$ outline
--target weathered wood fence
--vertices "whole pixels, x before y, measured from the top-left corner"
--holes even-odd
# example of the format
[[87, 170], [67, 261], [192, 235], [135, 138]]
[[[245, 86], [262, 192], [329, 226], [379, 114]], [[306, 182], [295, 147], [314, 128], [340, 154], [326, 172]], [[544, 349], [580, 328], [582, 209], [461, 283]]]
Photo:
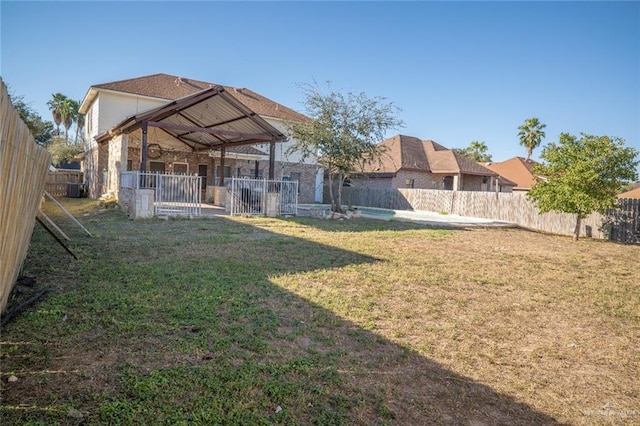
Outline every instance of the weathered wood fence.
[[37, 213], [42, 199], [48, 167], [51, 161], [51, 155], [36, 143], [28, 128], [10, 102], [6, 86], [0, 78], [0, 244], [0, 312], [5, 309], [11, 289], [15, 283], [27, 253]]
[[619, 199], [619, 208], [608, 210], [603, 223], [603, 228], [610, 239], [621, 242], [634, 243], [640, 243], [640, 199]]
[[79, 170], [67, 169], [55, 169], [55, 171], [48, 171], [45, 187], [46, 191], [54, 197], [63, 197], [67, 196], [67, 184], [79, 184], [83, 183], [83, 172]]
[[[458, 191], [415, 189], [377, 189], [358, 187], [343, 187], [343, 205], [375, 207], [399, 210], [419, 210], [513, 222], [525, 228], [562, 235], [573, 235], [576, 219], [575, 214], [551, 213], [539, 214], [533, 202], [527, 199], [525, 192], [503, 193], [472, 191]], [[619, 209], [612, 210], [605, 215], [595, 213], [582, 221], [580, 234], [599, 238], [608, 238], [625, 242], [640, 242], [640, 229], [637, 200], [622, 200]], [[325, 189], [325, 203], [329, 203], [327, 192]]]

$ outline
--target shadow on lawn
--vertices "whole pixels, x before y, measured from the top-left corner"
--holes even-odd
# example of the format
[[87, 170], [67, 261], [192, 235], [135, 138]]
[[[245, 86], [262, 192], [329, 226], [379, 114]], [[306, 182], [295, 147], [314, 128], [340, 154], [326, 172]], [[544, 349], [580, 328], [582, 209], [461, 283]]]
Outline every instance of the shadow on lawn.
[[[115, 222], [95, 221], [92, 225], [99, 237], [75, 246], [80, 255], [78, 284], [41, 302], [41, 308], [33, 311], [4, 331], [3, 340], [19, 340], [31, 322], [42, 322], [34, 341], [65, 341], [57, 347], [49, 348], [48, 359], [30, 362], [28, 357], [11, 356], [3, 361], [5, 371], [78, 369], [80, 375], [54, 375], [16, 374], [20, 380], [4, 385], [2, 418], [10, 422], [37, 419], [80, 422], [68, 417], [66, 409], [25, 411], [6, 409], [10, 405], [27, 404], [40, 407], [71, 406], [82, 415], [84, 424], [134, 424], [138, 423], [237, 424], [555, 424], [555, 419], [471, 379], [449, 370], [441, 365], [335, 314], [332, 310], [298, 296], [294, 289], [328, 268], [343, 268], [374, 263], [380, 259], [268, 230], [272, 227], [309, 225], [308, 220], [242, 222], [219, 218], [203, 221], [132, 221], [122, 218], [116, 232], [103, 228]], [[42, 321], [41, 314], [55, 312], [69, 318], [63, 325]], [[325, 289], [328, 303], [341, 304], [340, 294], [330, 295], [341, 283], [333, 283]], [[392, 223], [393, 230], [425, 229], [418, 224]], [[275, 284], [277, 278], [295, 276], [285, 288]], [[13, 355], [27, 354], [32, 348], [21, 348]], [[363, 223], [364, 228], [385, 224]]]
[[354, 232], [383, 231], [396, 230], [400, 231], [413, 230], [423, 230], [428, 229], [454, 231], [467, 231], [468, 227], [457, 225], [450, 225], [440, 222], [429, 222], [425, 221], [421, 222], [395, 219], [393, 220], [387, 220], [359, 217], [361, 218], [343, 219], [328, 219], [316, 218], [305, 216], [298, 216], [285, 219], [299, 224], [309, 226], [329, 232], [343, 231]]

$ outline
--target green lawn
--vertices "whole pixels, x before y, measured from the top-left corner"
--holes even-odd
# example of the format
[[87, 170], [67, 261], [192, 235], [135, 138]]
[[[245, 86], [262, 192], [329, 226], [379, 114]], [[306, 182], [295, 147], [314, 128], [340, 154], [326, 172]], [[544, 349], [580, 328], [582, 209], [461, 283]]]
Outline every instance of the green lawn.
[[516, 229], [432, 229], [414, 224], [361, 219], [334, 221], [306, 218], [216, 218], [192, 220], [130, 220], [116, 209], [100, 209], [95, 200], [62, 200], [95, 236], [89, 238], [48, 202], [44, 208], [73, 239], [68, 244], [79, 258], [76, 262], [41, 229], [36, 228], [23, 274], [37, 279], [36, 288], [21, 288], [9, 301], [13, 305], [45, 286], [51, 291], [3, 328], [0, 339], [2, 379], [1, 424], [164, 424], [168, 425], [255, 424], [402, 424], [606, 424], [640, 423], [640, 278], [640, 247], [584, 239], [574, 244], [569, 237], [550, 236]]

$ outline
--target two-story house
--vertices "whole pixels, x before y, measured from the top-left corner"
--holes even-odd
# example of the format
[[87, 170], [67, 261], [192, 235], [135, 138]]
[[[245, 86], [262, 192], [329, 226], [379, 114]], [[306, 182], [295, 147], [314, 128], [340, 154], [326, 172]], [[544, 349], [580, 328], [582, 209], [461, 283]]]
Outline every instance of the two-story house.
[[296, 142], [286, 136], [286, 121], [309, 120], [304, 115], [246, 88], [231, 87], [164, 74], [146, 76], [94, 85], [89, 88], [81, 104], [80, 112], [86, 115], [85, 135], [88, 145], [83, 157], [83, 166], [91, 197], [97, 197], [105, 193], [117, 193], [120, 172], [131, 170], [197, 175], [203, 176], [203, 193], [212, 187], [225, 185], [225, 179], [231, 176], [280, 179], [285, 178], [299, 181], [299, 202], [321, 201], [323, 172], [313, 158], [302, 161], [299, 155], [288, 149]]

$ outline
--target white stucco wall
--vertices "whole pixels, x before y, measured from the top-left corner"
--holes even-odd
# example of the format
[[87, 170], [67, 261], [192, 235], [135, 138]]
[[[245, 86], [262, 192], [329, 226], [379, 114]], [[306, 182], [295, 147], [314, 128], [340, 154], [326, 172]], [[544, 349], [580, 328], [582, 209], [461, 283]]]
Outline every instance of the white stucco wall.
[[[296, 163], [311, 164], [317, 164], [315, 157], [310, 157], [302, 161], [302, 157], [300, 153], [294, 152], [287, 154], [288, 149], [295, 144], [295, 139], [291, 138], [288, 141], [276, 144], [276, 150], [275, 161]], [[285, 126], [283, 120], [270, 117], [261, 117], [278, 130], [284, 134], [288, 134]], [[269, 152], [269, 144], [264, 144], [255, 146], [257, 148], [267, 153]]]
[[88, 141], [94, 141], [94, 138], [108, 131], [127, 117], [156, 108], [168, 102], [167, 100], [122, 94], [116, 92], [100, 91], [98, 95], [90, 107], [87, 115], [91, 117], [91, 126], [85, 126], [85, 133]]

